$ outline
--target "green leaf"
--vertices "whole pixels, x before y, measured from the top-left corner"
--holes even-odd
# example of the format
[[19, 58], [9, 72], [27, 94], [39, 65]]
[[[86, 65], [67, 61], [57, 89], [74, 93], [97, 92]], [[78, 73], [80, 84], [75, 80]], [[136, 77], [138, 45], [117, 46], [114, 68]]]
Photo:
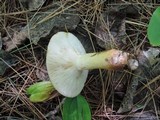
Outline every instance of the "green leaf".
[[50, 94], [47, 94], [46, 92], [42, 92], [40, 93], [32, 94], [29, 99], [31, 100], [29, 101], [36, 102], [42, 102], [46, 100], [50, 97]]
[[160, 7], [159, 7], [154, 11], [149, 23], [147, 31], [148, 38], [151, 45], [155, 46], [159, 46], [160, 44]]
[[88, 102], [86, 100], [83, 96], [79, 95], [77, 97], [71, 98], [66, 98], [66, 99], [63, 106], [63, 120], [91, 120], [91, 114]]
[[55, 89], [54, 88], [51, 82], [49, 81], [41, 81], [43, 82], [39, 82], [32, 85], [28, 88], [27, 89], [27, 94], [33, 94], [42, 92], [46, 91], [47, 92], [51, 92]]
[[37, 83], [36, 83], [32, 85], [28, 88], [27, 89], [27, 94], [31, 95], [30, 96], [29, 99], [31, 100], [29, 101], [36, 102], [42, 102], [48, 99], [49, 98], [51, 93], [53, 92], [54, 88], [51, 82], [49, 81], [45, 81]]

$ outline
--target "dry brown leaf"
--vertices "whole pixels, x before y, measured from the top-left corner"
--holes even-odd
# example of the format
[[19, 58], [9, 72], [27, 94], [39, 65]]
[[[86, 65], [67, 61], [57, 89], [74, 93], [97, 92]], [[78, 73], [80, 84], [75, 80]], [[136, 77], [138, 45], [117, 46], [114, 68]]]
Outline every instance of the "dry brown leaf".
[[156, 89], [156, 93], [160, 96], [160, 86]]
[[[29, 20], [28, 25], [27, 24], [24, 28], [25, 31], [29, 31], [29, 36], [28, 38], [36, 45], [41, 38], [45, 39], [44, 38], [52, 36], [54, 34], [59, 31], [74, 30], [77, 26], [80, 21], [80, 19], [78, 15], [76, 10], [71, 8], [66, 9], [66, 10], [55, 13], [56, 15], [53, 14], [54, 12], [61, 8], [61, 6], [54, 4], [53, 6], [47, 9], [44, 9], [43, 12], [39, 12], [39, 13], [35, 15], [33, 13], [33, 17]], [[69, 7], [67, 5], [63, 7], [67, 7], [65, 8]], [[68, 14], [69, 13], [71, 14]]]
[[14, 32], [12, 37], [11, 40], [9, 36], [2, 38], [3, 40], [3, 44], [5, 47], [5, 51], [10, 51], [17, 47], [17, 46], [22, 44], [24, 41], [25, 39], [26, 41], [27, 36], [27, 32], [23, 31], [17, 32], [18, 31]]
[[0, 35], [0, 51], [2, 48], [2, 41], [1, 32]]
[[28, 0], [30, 1], [26, 1], [28, 2], [29, 10], [37, 9], [38, 8], [44, 4], [45, 0]]
[[105, 12], [104, 12], [101, 18], [103, 20], [99, 20], [96, 27], [95, 28], [95, 33], [97, 37], [96, 39], [99, 46], [101, 46], [101, 47], [106, 49], [117, 48], [117, 47], [120, 48], [123, 44], [123, 42], [125, 39], [126, 30], [125, 25], [125, 15], [120, 12], [112, 11], [107, 12], [109, 11]]
[[46, 66], [44, 65], [42, 66], [38, 69], [36, 70], [36, 74], [37, 78], [43, 80], [47, 80], [49, 78]]
[[0, 50], [0, 76], [3, 75], [4, 75], [5, 71], [12, 66], [15, 66], [17, 61], [17, 58], [7, 52], [6, 52], [2, 50]]
[[30, 10], [38, 9], [39, 7], [43, 5], [46, 0], [19, 0], [22, 4], [23, 6]]

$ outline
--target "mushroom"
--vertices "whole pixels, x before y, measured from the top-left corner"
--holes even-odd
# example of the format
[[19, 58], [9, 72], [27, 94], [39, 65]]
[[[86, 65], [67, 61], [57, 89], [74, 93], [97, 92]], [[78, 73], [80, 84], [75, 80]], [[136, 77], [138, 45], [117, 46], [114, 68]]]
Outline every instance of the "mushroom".
[[52, 37], [48, 45], [47, 52], [46, 63], [49, 76], [50, 79], [55, 89], [61, 94], [67, 97], [74, 97], [78, 95], [82, 90], [88, 74], [88, 70], [95, 69], [100, 69], [115, 70], [123, 67], [128, 64], [129, 55], [130, 54], [125, 52], [118, 50], [113, 49], [106, 51], [98, 53], [88, 53], [86, 54], [85, 50], [78, 38], [71, 33], [67, 32], [59, 32], [52, 36]]

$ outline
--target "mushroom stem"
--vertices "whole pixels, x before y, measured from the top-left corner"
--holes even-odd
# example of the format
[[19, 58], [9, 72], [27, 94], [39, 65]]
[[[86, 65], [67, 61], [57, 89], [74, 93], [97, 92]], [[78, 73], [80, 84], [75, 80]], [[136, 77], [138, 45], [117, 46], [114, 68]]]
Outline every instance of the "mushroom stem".
[[80, 55], [76, 63], [76, 65], [79, 70], [83, 70], [98, 69], [117, 70], [116, 69], [122, 68], [126, 65], [127, 65], [129, 57], [129, 53], [123, 52], [119, 50], [112, 49], [104, 52], [96, 53], [89, 53], [84, 55]]

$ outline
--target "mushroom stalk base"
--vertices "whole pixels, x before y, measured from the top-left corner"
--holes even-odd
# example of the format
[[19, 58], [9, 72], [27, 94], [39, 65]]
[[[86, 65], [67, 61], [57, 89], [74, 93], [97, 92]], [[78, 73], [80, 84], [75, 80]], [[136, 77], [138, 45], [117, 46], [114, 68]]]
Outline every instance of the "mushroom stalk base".
[[119, 50], [111, 49], [113, 50], [104, 51], [106, 52], [94, 53], [89, 53], [84, 55], [80, 55], [76, 63], [77, 66], [79, 70], [86, 70], [97, 69], [101, 69], [114, 70], [122, 68], [126, 65], [127, 65], [129, 57], [129, 54], [125, 52], [123, 52]]

